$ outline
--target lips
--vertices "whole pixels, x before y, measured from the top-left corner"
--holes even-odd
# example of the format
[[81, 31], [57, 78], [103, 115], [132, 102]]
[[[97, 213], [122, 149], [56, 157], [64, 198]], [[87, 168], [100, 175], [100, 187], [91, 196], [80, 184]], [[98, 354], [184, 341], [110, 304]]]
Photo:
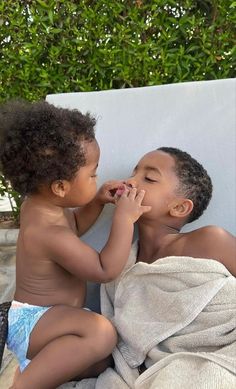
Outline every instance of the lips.
[[121, 186], [116, 189], [114, 189], [110, 190], [111, 195], [114, 197], [115, 195], [120, 197], [124, 192], [126, 187], [126, 185], [122, 185], [124, 186]]
[[116, 192], [117, 197], [118, 196], [121, 196], [124, 192], [125, 191], [125, 187], [124, 186], [119, 188], [118, 188]]
[[132, 187], [131, 185], [127, 185], [125, 184], [121, 186], [116, 189], [114, 189], [110, 190], [111, 195], [114, 197], [115, 195], [120, 197], [124, 192], [126, 189], [126, 187], [129, 191]]

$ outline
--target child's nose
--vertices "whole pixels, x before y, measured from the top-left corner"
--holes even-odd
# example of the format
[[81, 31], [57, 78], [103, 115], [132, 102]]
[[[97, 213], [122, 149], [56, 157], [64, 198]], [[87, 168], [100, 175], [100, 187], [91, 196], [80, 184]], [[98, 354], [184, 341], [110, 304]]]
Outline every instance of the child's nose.
[[136, 180], [132, 177], [124, 181], [125, 185], [126, 185], [131, 188], [135, 188], [133, 187], [137, 188], [137, 184]]

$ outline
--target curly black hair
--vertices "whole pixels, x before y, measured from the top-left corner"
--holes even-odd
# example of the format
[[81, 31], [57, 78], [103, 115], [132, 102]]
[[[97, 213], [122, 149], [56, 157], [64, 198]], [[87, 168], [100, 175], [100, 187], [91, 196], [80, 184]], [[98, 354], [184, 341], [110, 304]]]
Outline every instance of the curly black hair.
[[23, 196], [38, 192], [41, 185], [50, 184], [54, 181], [60, 179], [64, 179], [71, 180], [75, 175], [78, 169], [86, 164], [86, 160], [82, 143], [85, 141], [92, 142], [95, 138], [94, 128], [97, 121], [88, 113], [85, 115], [77, 110], [71, 110], [57, 107], [44, 101], [35, 102], [31, 103], [23, 100], [13, 100], [0, 106], [0, 164], [1, 170], [5, 178], [10, 181], [13, 188]]
[[192, 157], [188, 153], [176, 148], [170, 147], [161, 147], [156, 149], [167, 153], [173, 157], [175, 161], [175, 172], [180, 181], [180, 185], [178, 189], [179, 192], [188, 198], [193, 202], [194, 206], [192, 211], [188, 218], [187, 223], [191, 222], [198, 219], [203, 213], [207, 207], [209, 203], [212, 196], [212, 192], [213, 188], [211, 179], [206, 171], [201, 164]]

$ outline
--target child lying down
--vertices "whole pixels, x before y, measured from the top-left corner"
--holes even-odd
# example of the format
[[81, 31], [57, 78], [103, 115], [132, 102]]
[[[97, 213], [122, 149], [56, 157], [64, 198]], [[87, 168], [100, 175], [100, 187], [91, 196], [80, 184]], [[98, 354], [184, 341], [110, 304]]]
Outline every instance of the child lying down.
[[212, 182], [205, 169], [187, 153], [174, 148], [162, 147], [143, 156], [135, 168], [130, 178], [124, 180], [125, 186], [145, 190], [143, 203], [152, 207], [150, 211], [142, 215], [137, 221], [138, 231], [138, 240], [133, 245], [127, 264], [121, 275], [116, 280], [101, 286], [101, 303], [102, 313], [111, 320], [118, 332], [119, 338], [118, 343], [113, 351], [114, 369], [109, 368], [94, 381], [83, 380], [74, 387], [82, 389], [90, 387], [98, 389], [102, 388], [121, 389], [135, 388], [142, 389], [192, 388], [221, 387], [234, 388], [236, 384], [236, 330], [235, 326], [236, 308], [236, 238], [218, 226], [208, 226], [186, 233], [181, 232], [182, 227], [200, 217], [208, 205], [212, 194]]

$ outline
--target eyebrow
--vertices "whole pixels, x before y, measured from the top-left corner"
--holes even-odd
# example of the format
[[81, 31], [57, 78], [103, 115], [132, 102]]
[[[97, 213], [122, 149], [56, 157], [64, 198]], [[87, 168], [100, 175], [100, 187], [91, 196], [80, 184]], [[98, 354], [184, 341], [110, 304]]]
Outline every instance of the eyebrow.
[[[162, 175], [162, 174], [160, 170], [156, 167], [150, 166], [146, 165], [148, 166], [144, 166], [144, 170], [149, 171], [151, 171], [160, 175], [161, 177]], [[139, 167], [138, 164], [134, 169], [135, 172]]]

